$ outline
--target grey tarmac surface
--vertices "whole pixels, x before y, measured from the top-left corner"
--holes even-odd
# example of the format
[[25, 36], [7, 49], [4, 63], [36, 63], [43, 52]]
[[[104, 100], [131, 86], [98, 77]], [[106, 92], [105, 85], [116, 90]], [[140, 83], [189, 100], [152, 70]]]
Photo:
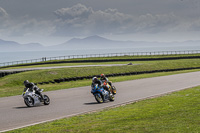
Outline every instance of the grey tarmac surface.
[[68, 89], [55, 91], [43, 92], [50, 97], [51, 101], [50, 105], [46, 106], [43, 105], [36, 107], [29, 108], [24, 105], [23, 99], [20, 95], [16, 96], [8, 97], [4, 98], [0, 98], [0, 132], [11, 130], [36, 124], [76, 115], [97, 110], [100, 110], [109, 107], [118, 106], [118, 105], [136, 101], [176, 91], [200, 85], [200, 72], [195, 72], [166, 76], [150, 78], [113, 83], [117, 89], [117, 94], [114, 102], [109, 102], [101, 104], [97, 104], [94, 97], [90, 92], [91, 89], [90, 86]]

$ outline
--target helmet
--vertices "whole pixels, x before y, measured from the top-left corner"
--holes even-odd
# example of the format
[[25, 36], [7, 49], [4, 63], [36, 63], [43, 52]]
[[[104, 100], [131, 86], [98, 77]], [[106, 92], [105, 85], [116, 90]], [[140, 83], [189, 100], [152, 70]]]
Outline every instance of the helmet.
[[25, 80], [24, 83], [25, 87], [29, 82], [28, 80]]
[[100, 75], [101, 78], [105, 78], [105, 75], [103, 74]]
[[97, 77], [93, 77], [92, 81], [94, 82], [97, 81]]

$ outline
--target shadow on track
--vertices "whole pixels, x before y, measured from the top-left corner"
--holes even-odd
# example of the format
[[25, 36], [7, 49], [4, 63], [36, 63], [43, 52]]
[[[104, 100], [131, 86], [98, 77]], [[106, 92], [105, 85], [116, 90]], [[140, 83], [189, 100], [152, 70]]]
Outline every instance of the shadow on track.
[[26, 106], [22, 106], [20, 107], [13, 107], [13, 109], [20, 109], [29, 108], [31, 108]]
[[17, 107], [13, 107], [13, 109], [23, 109], [28, 108], [26, 109], [33, 108], [40, 107], [44, 105], [36, 105], [38, 106], [29, 107], [25, 106]]
[[97, 102], [93, 102], [89, 103], [84, 103], [84, 105], [89, 105], [100, 104]]

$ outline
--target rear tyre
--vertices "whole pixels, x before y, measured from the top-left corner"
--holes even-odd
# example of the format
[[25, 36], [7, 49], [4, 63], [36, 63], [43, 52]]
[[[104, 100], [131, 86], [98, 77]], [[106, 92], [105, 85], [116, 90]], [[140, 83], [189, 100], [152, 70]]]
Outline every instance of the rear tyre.
[[50, 98], [46, 95], [42, 96], [44, 97], [44, 105], [49, 105], [50, 103]]
[[103, 99], [101, 95], [100, 94], [96, 94], [98, 95], [95, 95], [95, 98], [98, 103], [103, 103]]
[[24, 98], [24, 102], [27, 106], [28, 107], [33, 107], [34, 105], [34, 99], [32, 97], [28, 96]]

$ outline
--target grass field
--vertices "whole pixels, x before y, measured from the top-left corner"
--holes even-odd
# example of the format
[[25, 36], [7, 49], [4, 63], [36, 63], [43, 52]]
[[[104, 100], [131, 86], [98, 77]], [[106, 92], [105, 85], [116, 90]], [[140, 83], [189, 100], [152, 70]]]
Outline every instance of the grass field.
[[[43, 81], [43, 82], [47, 81], [51, 81], [55, 79], [62, 78], [66, 78], [84, 76], [88, 76], [99, 75], [102, 73], [107, 74], [118, 73], [133, 72], [148, 71], [157, 70], [170, 69], [183, 68], [196, 67], [200, 67], [200, 59], [183, 59], [179, 60], [173, 60], [159, 61], [133, 62], [139, 65], [132, 65], [104, 67], [103, 66], [99, 67], [95, 67], [69, 68], [53, 69], [45, 70], [29, 71], [11, 75], [6, 76], [2, 78], [0, 78], [0, 97], [19, 95], [24, 87], [23, 85], [23, 81], [28, 79], [30, 81], [35, 83]], [[87, 80], [88, 81], [82, 80], [84, 81], [76, 81], [76, 85], [72, 85], [75, 83], [73, 82], [67, 82], [59, 84], [41, 85], [39, 85], [39, 87], [45, 89], [45, 91], [62, 89], [71, 87], [70, 88], [88, 85], [90, 85], [91, 81]], [[123, 63], [125, 62], [120, 62]]]
[[105, 109], [99, 112], [86, 114], [54, 121], [20, 129], [9, 132], [18, 133], [49, 133], [78, 132], [83, 133], [110, 132], [137, 133], [158, 133], [198, 133], [200, 130], [200, 103], [200, 87], [196, 87], [194, 88], [188, 89], [173, 93], [163, 96], [157, 98], [149, 99], [133, 103], [128, 105], [110, 109]]
[[[139, 101], [128, 105], [110, 109], [104, 109], [104, 110], [77, 116], [54, 121], [11, 131], [9, 132], [18, 133], [22, 132], [27, 133], [49, 133], [78, 132], [82, 133], [95, 132], [122, 132], [153, 133], [157, 132], [166, 133], [181, 133], [200, 132], [199, 123], [200, 125], [200, 87], [195, 87], [155, 98]], [[137, 61], [133, 63], [140, 65], [111, 67], [99, 67], [77, 68], [67, 68], [46, 70], [30, 71], [7, 76], [0, 79], [0, 97], [16, 95], [21, 94], [24, 87], [22, 83], [26, 78], [32, 82], [47, 81], [57, 78], [60, 78], [77, 76], [94, 75], [103, 73], [105, 74], [114, 73], [148, 71], [154, 70], [171, 69], [179, 68], [200, 67], [200, 59], [177, 59], [179, 60], [151, 61]], [[196, 71], [200, 71], [200, 69], [196, 69], [192, 70], [171, 72], [162, 72], [158, 73], [137, 75], [114, 77], [108, 78], [114, 82], [116, 82], [161, 76], [174, 74], [191, 72]], [[39, 85], [40, 88], [44, 88], [47, 91], [54, 90], [71, 88], [90, 85], [92, 80], [80, 80], [78, 81], [73, 81], [53, 84]], [[71, 64], [61, 64], [64, 65], [80, 65], [80, 63], [73, 63]], [[120, 64], [127, 63], [129, 62], [116, 62]], [[113, 62], [111, 63], [115, 64], [117, 63]]]

